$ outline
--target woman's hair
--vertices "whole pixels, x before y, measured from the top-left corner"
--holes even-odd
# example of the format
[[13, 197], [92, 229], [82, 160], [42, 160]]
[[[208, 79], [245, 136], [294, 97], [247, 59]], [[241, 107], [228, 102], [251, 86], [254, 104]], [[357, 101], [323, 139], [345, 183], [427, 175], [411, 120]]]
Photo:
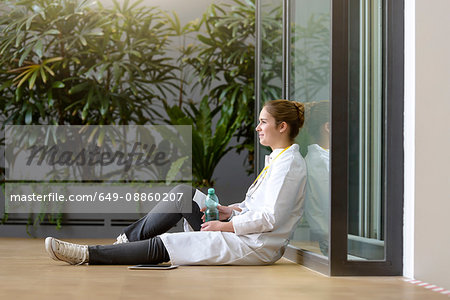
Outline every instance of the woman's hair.
[[311, 136], [318, 137], [320, 136], [321, 132], [320, 132], [322, 125], [326, 123], [326, 122], [330, 122], [330, 103], [326, 100], [322, 100], [324, 101], [312, 102], [308, 103], [306, 110], [306, 119], [305, 126]]
[[277, 125], [281, 124], [282, 122], [286, 122], [290, 129], [289, 137], [293, 141], [298, 134], [300, 129], [304, 123], [304, 115], [305, 109], [303, 103], [298, 102], [294, 101], [284, 100], [272, 100], [265, 103], [263, 108], [265, 108], [268, 113], [273, 116], [275, 120]]

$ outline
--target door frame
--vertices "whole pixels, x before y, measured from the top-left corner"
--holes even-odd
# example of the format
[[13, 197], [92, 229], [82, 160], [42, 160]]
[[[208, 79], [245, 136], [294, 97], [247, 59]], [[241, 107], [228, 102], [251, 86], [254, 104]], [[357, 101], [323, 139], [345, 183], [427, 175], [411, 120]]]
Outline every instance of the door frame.
[[[347, 260], [348, 236], [349, 162], [349, 143], [350, 139], [349, 124], [349, 33], [351, 24], [350, 13], [352, 0], [331, 0], [331, 81], [330, 85], [331, 105], [331, 121], [332, 127], [331, 140], [330, 189], [331, 201], [329, 258], [288, 245], [285, 254], [286, 258], [324, 274], [332, 276], [355, 275], [361, 276], [402, 275], [403, 267], [403, 205], [404, 151], [403, 147], [404, 75], [404, 0], [384, 0], [383, 22], [383, 162], [382, 194], [384, 199], [384, 213], [385, 261], [351, 261]], [[287, 51], [289, 47], [290, 35], [289, 21], [290, 0], [283, 0], [283, 98], [288, 98], [290, 61]], [[261, 39], [260, 30], [261, 0], [256, 0], [256, 46], [255, 113], [260, 111], [260, 86]], [[256, 172], [260, 169], [260, 148], [256, 147]]]

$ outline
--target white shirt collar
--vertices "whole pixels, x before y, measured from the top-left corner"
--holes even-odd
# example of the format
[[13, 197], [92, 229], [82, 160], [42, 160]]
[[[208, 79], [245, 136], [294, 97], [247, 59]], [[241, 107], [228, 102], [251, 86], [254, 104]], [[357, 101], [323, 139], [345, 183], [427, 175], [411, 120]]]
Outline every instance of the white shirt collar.
[[276, 157], [276, 156], [284, 150], [284, 148], [276, 148], [278, 149], [274, 149], [269, 156], [271, 160], [272, 159]]
[[[266, 155], [265, 158], [265, 165], [267, 165], [271, 163], [274, 158], [284, 150], [284, 148], [277, 148], [272, 151], [270, 155]], [[287, 151], [293, 149], [298, 151], [299, 147], [297, 144], [293, 144]]]
[[329, 153], [329, 149], [326, 149], [317, 144], [312, 144], [308, 145], [308, 153], [311, 149], [313, 151], [315, 150], [321, 152], [325, 152]]

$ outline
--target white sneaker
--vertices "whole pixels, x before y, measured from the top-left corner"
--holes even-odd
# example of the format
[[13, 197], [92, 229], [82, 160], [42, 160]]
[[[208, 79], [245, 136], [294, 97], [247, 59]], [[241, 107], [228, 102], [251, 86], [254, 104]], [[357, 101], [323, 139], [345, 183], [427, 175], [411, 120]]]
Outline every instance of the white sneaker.
[[87, 245], [82, 245], [66, 242], [56, 239], [52, 237], [47, 237], [45, 241], [45, 246], [46, 250], [52, 259], [57, 260], [68, 262], [68, 263], [73, 265], [78, 264], [78, 265], [89, 262], [89, 254]]
[[125, 234], [124, 232], [123, 234], [121, 234], [117, 237], [116, 242], [112, 243], [115, 245], [116, 244], [129, 243], [129, 241], [126, 235]]

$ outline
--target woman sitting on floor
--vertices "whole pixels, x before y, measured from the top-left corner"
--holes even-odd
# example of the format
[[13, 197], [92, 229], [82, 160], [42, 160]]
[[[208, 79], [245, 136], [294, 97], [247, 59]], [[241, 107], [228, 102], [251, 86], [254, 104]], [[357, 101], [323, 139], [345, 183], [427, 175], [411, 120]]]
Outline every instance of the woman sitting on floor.
[[[178, 265], [254, 265], [271, 264], [281, 258], [302, 214], [306, 176], [306, 164], [299, 151], [299, 146], [293, 142], [304, 122], [304, 107], [302, 103], [285, 100], [274, 100], [266, 103], [260, 113], [257, 129], [260, 144], [272, 148], [272, 153], [266, 157], [265, 167], [248, 190], [244, 201], [228, 206], [219, 206], [219, 221], [203, 222], [204, 203], [206, 196], [199, 191], [183, 185], [175, 187], [171, 192], [184, 194], [179, 202], [161, 202], [147, 215], [126, 228], [113, 245], [102, 245], [92, 246], [73, 244], [49, 237], [45, 241], [46, 250], [53, 259], [67, 262], [71, 264], [154, 264], [170, 261]], [[185, 218], [185, 228], [188, 232], [165, 233], [181, 219]], [[192, 213], [183, 213], [181, 208], [191, 204]]]

